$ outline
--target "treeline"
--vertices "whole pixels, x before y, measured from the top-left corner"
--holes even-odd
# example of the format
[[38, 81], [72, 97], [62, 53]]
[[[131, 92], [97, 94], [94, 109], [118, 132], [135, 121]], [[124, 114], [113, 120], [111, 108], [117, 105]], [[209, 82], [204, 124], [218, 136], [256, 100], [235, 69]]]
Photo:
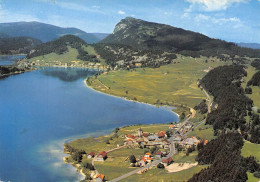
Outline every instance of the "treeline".
[[56, 40], [45, 43], [42, 44], [37, 46], [33, 52], [26, 57], [30, 58], [35, 57], [47, 54], [54, 52], [57, 54], [62, 54], [68, 51], [67, 45], [68, 46], [70, 46], [74, 48], [78, 48], [86, 44], [83, 40], [75, 36], [71, 35], [65, 35]]
[[9, 38], [0, 38], [0, 54], [14, 54], [25, 53], [25, 54], [29, 53], [31, 49], [35, 47], [35, 46], [40, 44], [41, 42], [40, 40], [28, 37], [13, 37]]
[[247, 86], [251, 86], [251, 85], [260, 87], [260, 59], [254, 59], [256, 60], [252, 61], [251, 66], [256, 67], [254, 68], [258, 70], [259, 71], [255, 73], [249, 81], [248, 80]]
[[260, 87], [260, 71], [259, 71], [255, 73], [249, 81], [248, 80], [247, 86], [251, 86], [251, 85]]
[[177, 56], [173, 53], [164, 54], [164, 51], [160, 50], [147, 50], [137, 49], [130, 46], [125, 45], [113, 44], [103, 44], [99, 43], [101, 44], [96, 44], [94, 45], [95, 49], [101, 56], [102, 57], [106, 59], [107, 64], [112, 66], [113, 67], [117, 66], [123, 68], [131, 68], [140, 67], [152, 67], [154, 68], [159, 67], [162, 65], [170, 64], [173, 60], [177, 58]]
[[246, 96], [244, 90], [241, 86], [241, 81], [242, 77], [247, 75], [246, 71], [244, 70], [242, 66], [234, 65], [228, 66], [221, 66], [214, 69], [209, 72], [200, 82], [206, 90], [214, 96], [214, 100], [218, 105], [217, 109], [208, 114], [206, 120], [206, 124], [212, 124], [216, 135], [221, 131], [224, 130], [240, 129], [241, 133], [245, 139], [255, 143], [260, 143], [260, 135], [259, 126], [258, 122], [254, 122], [246, 123], [245, 116], [247, 116], [247, 113], [252, 111], [253, 101]]
[[208, 112], [208, 107], [206, 103], [206, 102], [205, 98], [204, 100], [202, 100], [200, 104], [194, 107], [195, 110], [200, 110], [198, 111], [202, 114], [204, 114]]
[[260, 70], [260, 59], [254, 59], [254, 61], [252, 61], [251, 66], [255, 67], [257, 70]]
[[260, 165], [256, 162], [255, 158], [251, 156], [246, 158], [241, 156], [241, 150], [243, 146], [243, 139], [238, 132], [229, 132], [225, 134], [223, 133], [216, 139], [212, 140], [205, 146], [202, 144], [198, 146], [198, 151], [199, 149], [198, 155], [196, 159], [199, 164], [210, 164], [211, 166], [207, 168], [202, 170], [198, 173], [193, 176], [188, 182], [203, 182], [208, 181], [221, 182], [225, 181], [234, 182], [243, 182], [247, 181], [247, 172], [256, 173], [260, 171]]
[[16, 72], [22, 72], [26, 71], [25, 68], [18, 68], [14, 66], [1, 66], [0, 64], [0, 76], [4, 75], [8, 75]]

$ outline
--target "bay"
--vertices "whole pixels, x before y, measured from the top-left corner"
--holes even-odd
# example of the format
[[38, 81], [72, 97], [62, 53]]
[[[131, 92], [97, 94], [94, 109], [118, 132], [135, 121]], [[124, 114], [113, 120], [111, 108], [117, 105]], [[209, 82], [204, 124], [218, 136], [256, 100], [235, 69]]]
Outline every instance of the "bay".
[[178, 121], [177, 115], [171, 112], [169, 108], [158, 107], [136, 102], [136, 103], [97, 92], [85, 86], [84, 79], [97, 73], [95, 70], [91, 70], [76, 68], [45, 68], [17, 75], [10, 76], [4, 79], [0, 80], [0, 181], [24, 182], [57, 182], [78, 181], [82, 178], [70, 164], [65, 164], [62, 159], [65, 155], [62, 147], [64, 142], [78, 138], [107, 134], [117, 127], [142, 123], [142, 124], [163, 123]]

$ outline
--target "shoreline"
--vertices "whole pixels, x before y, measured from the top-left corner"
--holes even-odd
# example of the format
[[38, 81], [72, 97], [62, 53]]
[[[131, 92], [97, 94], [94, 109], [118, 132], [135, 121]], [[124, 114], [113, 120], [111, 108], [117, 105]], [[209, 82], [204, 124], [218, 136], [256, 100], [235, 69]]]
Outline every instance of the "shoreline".
[[[128, 99], [125, 97], [124, 97], [113, 95], [106, 93], [100, 91], [95, 89], [89, 85], [87, 83], [87, 78], [86, 80], [85, 78], [84, 83], [86, 87], [91, 89], [92, 90], [100, 93], [103, 94], [113, 97], [121, 99], [128, 101], [134, 102], [134, 103], [138, 102], [137, 103], [145, 104], [155, 107], [159, 107], [157, 108], [163, 107], [167, 109], [167, 107], [170, 108], [170, 111], [179, 117], [180, 115], [175, 112], [174, 112], [172, 108], [176, 109], [175, 107], [166, 105], [161, 106], [157, 106], [153, 104], [143, 102], [139, 101], [135, 101], [135, 100]], [[179, 119], [178, 122], [180, 122]]]

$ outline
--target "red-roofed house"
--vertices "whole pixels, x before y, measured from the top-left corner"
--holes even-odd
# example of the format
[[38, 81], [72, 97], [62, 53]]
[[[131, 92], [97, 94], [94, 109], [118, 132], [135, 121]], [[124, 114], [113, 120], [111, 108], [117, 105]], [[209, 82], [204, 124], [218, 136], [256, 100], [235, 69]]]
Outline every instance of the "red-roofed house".
[[143, 133], [142, 136], [144, 137], [148, 137], [149, 135], [149, 133]]
[[92, 158], [96, 155], [94, 154], [96, 153], [92, 152], [88, 154], [87, 157], [88, 158]]
[[132, 139], [136, 139], [136, 136], [129, 134], [130, 135], [126, 135], [126, 138]]
[[174, 160], [170, 157], [166, 159], [161, 160], [163, 161], [161, 162], [166, 165], [168, 165], [172, 163], [173, 161]]
[[159, 138], [161, 138], [165, 137], [166, 133], [165, 131], [161, 131], [157, 134]]
[[101, 182], [105, 181], [105, 175], [101, 174], [97, 174], [95, 180], [96, 182], [100, 182], [103, 181]]
[[163, 154], [161, 151], [157, 151], [155, 154], [156, 159], [157, 158], [161, 158]]
[[107, 152], [104, 151], [100, 152], [97, 156], [96, 161], [104, 161], [107, 157]]

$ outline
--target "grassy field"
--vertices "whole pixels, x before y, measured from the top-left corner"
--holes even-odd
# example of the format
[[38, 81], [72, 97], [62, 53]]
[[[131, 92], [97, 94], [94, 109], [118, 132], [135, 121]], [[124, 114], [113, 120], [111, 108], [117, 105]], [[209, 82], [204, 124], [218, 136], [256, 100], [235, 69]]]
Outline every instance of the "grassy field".
[[110, 144], [106, 144], [106, 141], [112, 136], [101, 136], [97, 138], [92, 137], [90, 138], [84, 138], [75, 140], [69, 143], [69, 145], [76, 149], [81, 149], [85, 151], [88, 153], [93, 152], [98, 153], [102, 151], [107, 151], [109, 150], [117, 147], [117, 144], [122, 145], [124, 142], [120, 136], [117, 138], [113, 138], [113, 140], [109, 140]]
[[131, 171], [135, 169], [136, 168], [130, 168], [130, 163], [128, 159], [129, 156], [131, 155], [135, 155], [136, 158], [141, 158], [141, 156], [143, 156], [145, 150], [143, 149], [132, 149], [122, 148], [124, 149], [115, 150], [108, 154], [109, 158], [104, 162], [95, 162], [95, 166], [99, 173], [105, 174], [106, 178], [106, 180], [110, 180], [120, 176]]
[[242, 149], [242, 156], [247, 157], [252, 156], [256, 157], [256, 158], [260, 163], [260, 144], [255, 144], [248, 141], [246, 141], [245, 140], [244, 145]]
[[63, 54], [59, 55], [55, 53], [45, 54], [47, 55], [35, 57], [27, 60], [30, 60], [28, 61], [44, 60], [44, 62], [48, 63], [52, 63], [58, 61], [59, 61], [63, 63], [70, 63], [72, 61], [82, 61], [78, 59], [77, 60], [78, 52], [75, 48], [68, 47], [68, 49], [69, 51]]
[[198, 155], [198, 151], [194, 150], [196, 151], [194, 151], [187, 156], [186, 157], [186, 153], [184, 152], [180, 152], [174, 155], [173, 155], [172, 159], [173, 157], [174, 162], [179, 163], [186, 163], [184, 162], [191, 163], [195, 163], [198, 161], [195, 161], [196, 156]]
[[[69, 145], [76, 149], [83, 150], [87, 152], [87, 153], [94, 152], [96, 153], [104, 150], [106, 151], [117, 147], [117, 144], [122, 145], [124, 142], [124, 136], [127, 134], [134, 134], [140, 127], [145, 132], [153, 133], [157, 133], [161, 131], [167, 131], [169, 127], [169, 124], [153, 124], [149, 125], [141, 125], [129, 126], [121, 128], [118, 132], [118, 137], [113, 137], [112, 141], [111, 138], [113, 134], [105, 136], [100, 136], [96, 138], [95, 137], [85, 138], [78, 139], [70, 142]], [[106, 141], [109, 139], [110, 144], [106, 144]]]
[[216, 67], [225, 63], [216, 60], [213, 62], [211, 61], [207, 63], [203, 61], [207, 58], [192, 59], [194, 58], [183, 58], [180, 56], [174, 61], [179, 63], [162, 66], [159, 68], [139, 68], [134, 71], [127, 71], [123, 70], [117, 71], [112, 71], [107, 74], [100, 75], [97, 79], [91, 79], [91, 86], [95, 89], [109, 94], [128, 98], [129, 99], [157, 105], [176, 105], [174, 106], [186, 105], [190, 107], [193, 107], [205, 99], [204, 93], [198, 88], [197, 83], [198, 79], [200, 79], [207, 73], [203, 71], [211, 66]]
[[251, 173], [247, 172], [248, 178], [247, 182], [259, 182], [260, 180], [259, 178], [254, 177], [253, 173]]
[[187, 137], [195, 136], [199, 138], [199, 139], [210, 140], [211, 140], [217, 137], [214, 136], [214, 131], [211, 125], [205, 125], [203, 124], [201, 125], [200, 126], [196, 128], [187, 135]]
[[167, 131], [169, 129], [169, 125], [171, 124], [154, 124], [150, 125], [142, 125], [134, 126], [124, 127], [120, 129], [119, 133], [126, 134], [130, 134], [134, 132], [138, 129], [140, 128], [144, 131], [143, 132], [153, 133], [157, 133], [161, 131]]
[[181, 182], [186, 181], [193, 176], [193, 174], [197, 173], [202, 169], [209, 166], [205, 165], [202, 166], [200, 165], [178, 172], [174, 173], [169, 173], [164, 170], [165, 169], [160, 169], [156, 168], [152, 169], [141, 175], [137, 174], [131, 176], [121, 181], [124, 182], [131, 182], [135, 181], [142, 182], [148, 182], [146, 181], [153, 182]]
[[[259, 109], [260, 107], [260, 88], [256, 86], [250, 86], [252, 89], [252, 94], [248, 94], [246, 95], [254, 101], [254, 105], [258, 107]], [[248, 66], [247, 70], [246, 68], [247, 73], [247, 77], [245, 77], [243, 78], [244, 82], [242, 83], [242, 87], [245, 88], [247, 83], [252, 77], [256, 71], [254, 67], [250, 66]]]
[[[76, 61], [81, 64], [84, 63], [86, 63], [86, 61], [83, 61], [79, 59], [77, 59], [78, 53], [77, 49], [73, 48], [69, 46], [68, 47], [68, 52], [59, 55], [55, 53], [45, 54], [47, 55], [41, 56], [36, 57], [26, 60], [30, 62], [34, 61], [39, 60], [41, 64], [43, 64], [47, 63], [52, 65], [56, 63], [72, 63]], [[98, 55], [92, 46], [83, 46], [83, 49], [88, 52], [89, 55]], [[105, 65], [105, 60], [101, 58], [99, 58], [100, 61], [102, 65]]]

